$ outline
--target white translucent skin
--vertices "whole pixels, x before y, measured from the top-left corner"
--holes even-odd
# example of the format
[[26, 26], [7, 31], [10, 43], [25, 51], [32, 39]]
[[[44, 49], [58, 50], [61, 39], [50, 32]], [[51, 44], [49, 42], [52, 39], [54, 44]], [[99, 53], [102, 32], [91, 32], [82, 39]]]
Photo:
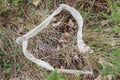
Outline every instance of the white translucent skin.
[[[33, 37], [35, 35], [42, 30], [48, 26], [50, 22], [54, 17], [56, 15], [60, 13], [63, 9], [69, 12], [74, 18], [77, 22], [78, 24], [77, 40], [77, 44], [79, 49], [81, 53], [93, 53], [93, 49], [92, 51], [89, 46], [86, 46], [86, 45], [82, 39], [82, 33], [83, 21], [82, 17], [78, 11], [74, 8], [69, 6], [69, 5], [64, 4], [60, 4], [60, 6], [49, 16], [40, 24], [30, 31], [21, 37], [18, 37], [16, 40], [17, 43], [22, 43], [22, 47], [24, 55], [33, 62], [48, 70], [54, 71], [54, 68], [48, 63], [42, 60], [38, 59], [35, 58], [31, 53], [27, 51], [27, 47], [29, 38]], [[74, 73], [89, 74], [93, 74], [92, 71], [82, 71], [78, 70], [62, 69], [57, 69], [58, 72], [69, 73]]]

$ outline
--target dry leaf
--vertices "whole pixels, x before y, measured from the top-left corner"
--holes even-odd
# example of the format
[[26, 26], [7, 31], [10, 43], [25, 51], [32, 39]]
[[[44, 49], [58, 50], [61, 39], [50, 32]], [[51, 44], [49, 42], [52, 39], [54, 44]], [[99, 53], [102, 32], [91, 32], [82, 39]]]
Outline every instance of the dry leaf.
[[70, 76], [69, 75], [69, 80], [74, 80], [74, 78]]
[[105, 67], [105, 65], [110, 65], [108, 66], [114, 67], [114, 65], [108, 62], [107, 62], [103, 59], [99, 59], [99, 63], [102, 64], [103, 67]]
[[100, 74], [95, 80], [102, 80], [102, 78]]
[[65, 69], [65, 67], [64, 66], [60, 66], [60, 69]]
[[113, 39], [111, 42], [112, 49], [113, 48], [114, 49], [116, 45], [116, 43]]
[[[104, 80], [112, 80], [112, 78], [113, 80], [112, 75], [108, 75], [104, 78], [103, 79]], [[94, 80], [102, 80], [102, 79], [101, 75], [100, 75]]]
[[32, 0], [32, 5], [33, 3], [36, 7], [39, 3], [40, 2], [42, 1], [40, 0]]
[[59, 42], [69, 42], [71, 40], [71, 36], [70, 33], [66, 32], [62, 34], [60, 39]]
[[76, 61], [77, 60], [79, 59], [78, 55], [74, 55], [73, 57]]
[[94, 34], [90, 36], [89, 35], [89, 39], [90, 41], [98, 39], [99, 35], [98, 37], [98, 34]]
[[57, 50], [60, 51], [60, 45], [57, 45]]
[[107, 80], [112, 80], [112, 75], [107, 75]]
[[54, 23], [51, 25], [55, 27], [58, 26], [63, 22], [56, 22], [58, 23]]
[[103, 20], [102, 22], [101, 20], [101, 25], [104, 26], [108, 23], [108, 20]]
[[70, 27], [74, 27], [74, 24], [72, 20], [70, 19], [68, 23], [68, 24]]

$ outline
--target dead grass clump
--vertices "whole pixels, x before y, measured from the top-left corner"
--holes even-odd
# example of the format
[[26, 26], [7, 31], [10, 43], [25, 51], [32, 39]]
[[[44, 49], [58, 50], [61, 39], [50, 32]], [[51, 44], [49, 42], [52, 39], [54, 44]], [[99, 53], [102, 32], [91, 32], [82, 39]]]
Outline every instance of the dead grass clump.
[[[84, 55], [80, 53], [77, 47], [76, 33], [77, 31], [77, 25], [75, 21], [70, 14], [65, 11], [63, 11], [58, 15], [55, 18], [51, 23], [48, 28], [47, 28], [43, 30], [38, 34], [34, 37], [30, 39], [29, 48], [28, 47], [29, 50], [36, 58], [41, 59], [47, 62], [48, 62], [55, 67], [58, 68], [78, 69], [81, 70], [90, 70], [90, 68], [92, 68], [94, 73], [93, 75], [81, 75], [81, 79], [84, 80], [93, 80], [99, 76], [100, 72], [103, 68], [102, 64], [99, 63], [99, 59], [106, 59], [112, 48], [110, 47], [116, 47], [117, 43], [115, 42], [116, 45], [112, 46], [111, 45], [112, 39], [115, 37], [110, 35], [114, 34], [113, 33], [112, 28], [106, 24], [102, 26], [101, 22], [107, 19], [100, 15], [104, 12], [105, 12], [109, 13], [108, 2], [109, 1], [103, 0], [91, 0], [93, 1], [87, 0], [54, 0], [49, 3], [52, 4], [48, 6], [48, 1], [46, 0], [42, 0], [36, 7], [29, 2], [23, 3], [26, 5], [12, 7], [11, 9], [6, 12], [2, 12], [0, 19], [0, 34], [2, 33], [3, 37], [1, 38], [0, 36], [0, 44], [4, 45], [0, 47], [0, 79], [4, 79], [9, 80], [7, 79], [13, 78], [10, 80], [15, 80], [20, 79], [24, 80], [28, 79], [35, 80], [45, 80], [46, 71], [48, 74], [49, 72], [36, 65], [25, 58], [21, 49], [21, 47], [16, 44], [15, 39], [19, 36], [23, 35], [24, 34], [33, 28], [47, 17], [46, 15], [50, 12], [51, 13], [54, 9], [58, 7], [60, 3], [65, 3], [75, 7], [79, 10], [82, 15], [84, 19], [84, 31], [83, 29], [84, 38], [85, 42], [89, 45], [95, 50], [95, 54], [88, 54]], [[67, 76], [72, 80], [77, 80], [75, 75], [65, 75]], [[54, 26], [51, 24], [61, 22], [61, 24], [57, 26]], [[114, 80], [119, 79], [119, 72], [118, 74], [115, 78], [114, 76]], [[11, 72], [5, 73], [5, 72], [9, 67], [10, 71]], [[11, 61], [7, 63], [7, 66], [5, 66], [7, 61]], [[1, 54], [2, 50], [4, 52]]]

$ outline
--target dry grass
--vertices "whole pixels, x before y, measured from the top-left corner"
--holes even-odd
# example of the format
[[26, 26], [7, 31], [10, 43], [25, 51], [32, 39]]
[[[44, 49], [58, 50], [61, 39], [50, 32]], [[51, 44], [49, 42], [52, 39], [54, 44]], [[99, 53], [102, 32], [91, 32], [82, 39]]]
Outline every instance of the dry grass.
[[[77, 25], [75, 21], [70, 14], [65, 11], [61, 12], [60, 14], [56, 16], [56, 20], [52, 22], [51, 23], [48, 28], [45, 29], [41, 32], [32, 38], [30, 40], [29, 46], [29, 50], [35, 57], [43, 60], [50, 63], [52, 65], [56, 68], [81, 69], [79, 70], [90, 70], [90, 68], [92, 68], [94, 73], [93, 75], [81, 75], [81, 79], [84, 80], [93, 80], [98, 77], [99, 74], [103, 67], [102, 66], [99, 62], [100, 57], [101, 58], [105, 58], [103, 54], [100, 53], [105, 52], [109, 52], [111, 49], [111, 43], [112, 39], [110, 34], [114, 34], [109, 26], [105, 27], [101, 26], [101, 22], [105, 20], [105, 18], [103, 18], [101, 14], [104, 12], [108, 12], [109, 14], [108, 2], [105, 0], [91, 0], [93, 1], [87, 0], [54, 0], [52, 1], [51, 2], [51, 7], [50, 5], [51, 12], [56, 8], [58, 7], [60, 3], [65, 3], [70, 5], [78, 9], [82, 15], [84, 19], [84, 31], [83, 29], [84, 38], [85, 42], [92, 47], [95, 51], [95, 53], [91, 54], [81, 54], [78, 49], [76, 44], [76, 39]], [[38, 66], [25, 58], [22, 52], [21, 47], [21, 46], [16, 44], [15, 39], [19, 36], [23, 35], [24, 34], [33, 28], [37, 25], [42, 21], [43, 21], [48, 13], [48, 4], [47, 0], [43, 0], [40, 3], [37, 8], [31, 4], [26, 2], [25, 5], [19, 8], [19, 6], [16, 6], [11, 9], [10, 9], [9, 13], [2, 13], [0, 19], [0, 33], [3, 37], [0, 40], [0, 45], [2, 44], [4, 46], [0, 46], [0, 50], [4, 52], [4, 54], [0, 55], [0, 61], [1, 59], [0, 66], [0, 79], [9, 80], [7, 79], [14, 80], [45, 80], [45, 75], [50, 72], [48, 71], [47, 71]], [[63, 34], [67, 32], [70, 36], [70, 40], [66, 42], [59, 42]], [[76, 75], [69, 75], [65, 74], [69, 79], [70, 80], [77, 80]], [[59, 22], [57, 21], [62, 21], [62, 24], [56, 27], [50, 25], [54, 22]], [[10, 61], [8, 66], [4, 67], [3, 64], [2, 60], [8, 60]], [[8, 68], [9, 66], [11, 69], [10, 73], [3, 73], [4, 70]], [[69, 22], [71, 19], [74, 23], [74, 27], [69, 26]], [[112, 80], [116, 80], [114, 76]], [[115, 77], [118, 79], [119, 75]]]

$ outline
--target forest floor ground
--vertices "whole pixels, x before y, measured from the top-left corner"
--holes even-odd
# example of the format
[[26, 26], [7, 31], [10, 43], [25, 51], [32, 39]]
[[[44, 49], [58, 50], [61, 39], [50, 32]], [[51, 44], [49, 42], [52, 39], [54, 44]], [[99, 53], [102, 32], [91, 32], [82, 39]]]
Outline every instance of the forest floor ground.
[[[8, 0], [8, 2], [3, 0], [3, 1], [4, 2], [0, 1], [0, 80], [47, 80], [45, 79], [52, 80], [120, 80], [120, 1], [118, 0], [43, 0], [34, 0], [30, 1], [26, 0]], [[77, 47], [77, 40], [76, 35], [78, 26], [76, 22], [72, 16], [66, 11], [62, 11], [59, 15], [55, 16], [55, 19], [51, 22], [49, 26], [43, 30], [38, 34], [30, 39], [29, 43], [29, 47], [28, 49], [36, 58], [41, 59], [47, 62], [48, 62], [56, 68], [78, 69], [81, 70], [90, 70], [90, 67], [93, 71], [93, 75], [75, 74], [62, 74], [61, 72], [61, 76], [57, 79], [55, 79], [55, 74], [52, 73], [42, 68], [29, 60], [24, 56], [22, 51], [21, 46], [16, 43], [16, 38], [23, 35], [29, 31], [34, 28], [39, 24], [61, 4], [62, 3], [64, 3], [69, 5], [75, 8], [80, 12], [83, 17], [84, 22], [83, 31], [83, 39], [87, 45], [89, 45], [93, 51], [95, 52], [91, 54], [87, 53], [84, 54], [80, 53]], [[62, 22], [59, 26], [55, 27], [51, 24], [61, 21]], [[69, 36], [68, 39], [64, 37]], [[40, 3], [38, 4], [37, 5], [37, 1]]]

